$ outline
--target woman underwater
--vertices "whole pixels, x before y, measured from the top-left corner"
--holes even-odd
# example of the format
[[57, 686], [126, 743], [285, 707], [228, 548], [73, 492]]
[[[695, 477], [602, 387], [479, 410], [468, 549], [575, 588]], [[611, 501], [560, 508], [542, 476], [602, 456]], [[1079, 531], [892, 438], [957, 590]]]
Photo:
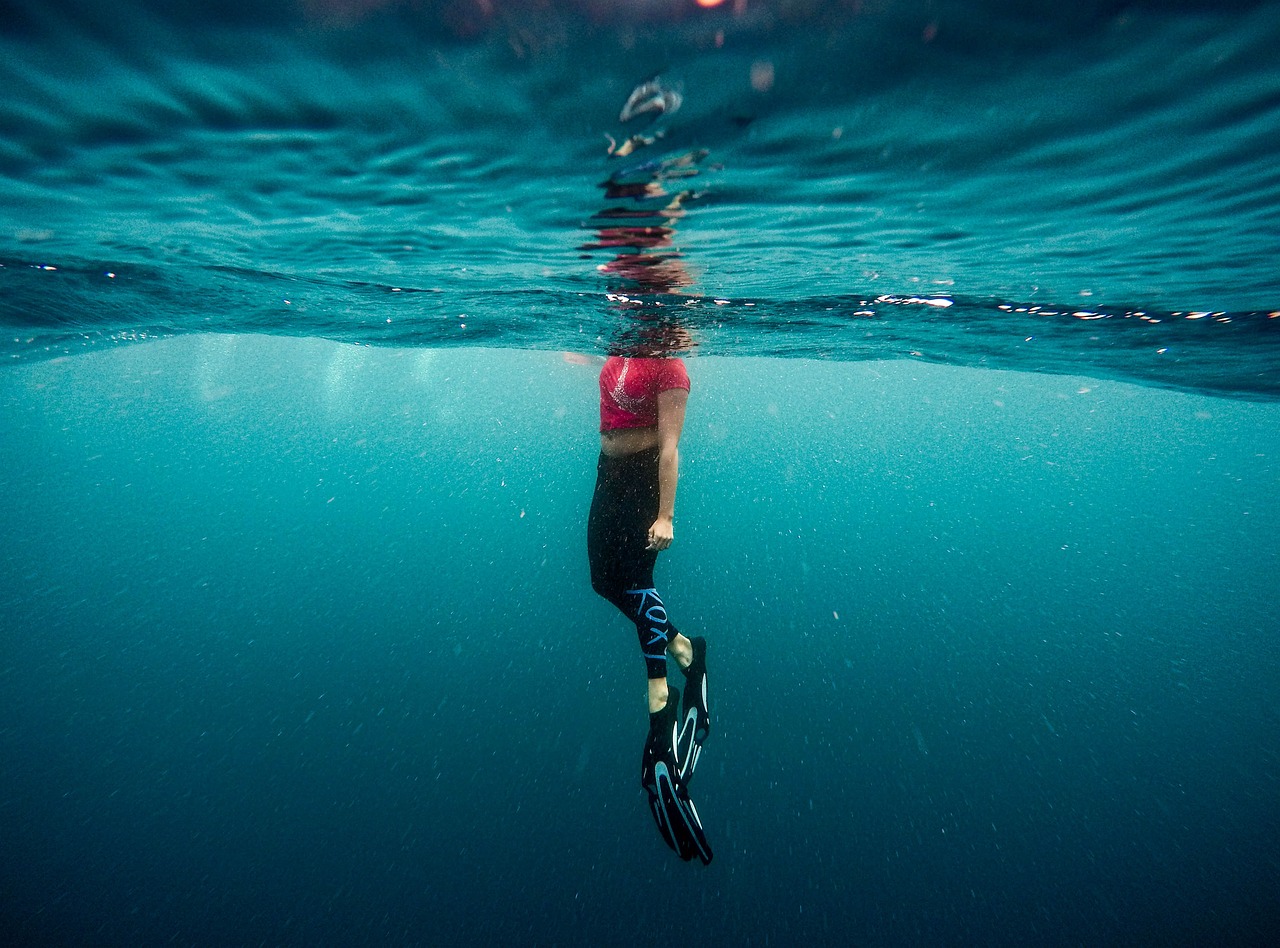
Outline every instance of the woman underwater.
[[[611, 297], [632, 326], [617, 341], [600, 374], [600, 452], [596, 485], [588, 522], [588, 550], [593, 588], [635, 624], [647, 671], [650, 724], [642, 758], [641, 782], [648, 794], [651, 812], [666, 843], [685, 860], [711, 861], [712, 853], [687, 788], [709, 730], [705, 639], [683, 637], [672, 623], [652, 577], [658, 554], [672, 544], [675, 499], [679, 474], [679, 445], [691, 383], [683, 362], [673, 354], [688, 349], [693, 341], [682, 327], [658, 318], [655, 309], [630, 296], [638, 292], [647, 298], [680, 293], [693, 283], [674, 241], [676, 222], [685, 215], [685, 203], [698, 197], [686, 187], [672, 195], [665, 185], [695, 177], [707, 150], [695, 149], [619, 167], [602, 184], [608, 204], [590, 219], [597, 238], [580, 249], [613, 251], [613, 260], [596, 268], [609, 277]], [[654, 76], [634, 89], [618, 117], [622, 124], [640, 115], [667, 117], [681, 106], [680, 90]], [[657, 142], [665, 133], [651, 125], [647, 131], [630, 136], [620, 145], [610, 136], [610, 156], [620, 159]], [[686, 677], [682, 714], [679, 691], [667, 683], [667, 653], [673, 656]]]
[[[706, 693], [706, 642], [702, 637], [687, 638], [674, 627], [652, 577], [658, 554], [672, 543], [675, 498], [679, 473], [678, 449], [690, 390], [689, 376], [681, 358], [615, 357], [608, 358], [600, 374], [600, 453], [596, 485], [588, 522], [588, 551], [593, 589], [619, 609], [635, 625], [647, 671], [650, 726], [642, 760], [642, 783], [649, 795], [650, 808], [666, 843], [686, 861], [696, 856], [708, 864], [713, 856], [687, 788], [710, 725]], [[680, 691], [667, 683], [667, 652], [673, 656], [686, 677], [684, 714], [679, 713]]]

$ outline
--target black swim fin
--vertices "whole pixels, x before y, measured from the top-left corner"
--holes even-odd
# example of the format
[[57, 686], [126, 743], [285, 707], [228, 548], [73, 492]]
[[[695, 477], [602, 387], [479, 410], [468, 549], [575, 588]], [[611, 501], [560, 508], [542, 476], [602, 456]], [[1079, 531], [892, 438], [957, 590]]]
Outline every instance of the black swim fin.
[[650, 728], [643, 753], [641, 781], [648, 794], [651, 813], [665, 842], [686, 862], [698, 857], [705, 865], [711, 862], [713, 855], [695, 806], [689, 797], [681, 773], [681, 762], [677, 752], [679, 738], [677, 709], [679, 702], [679, 691], [671, 687], [666, 707], [650, 715]]
[[694, 771], [710, 729], [706, 661], [707, 643], [704, 637], [691, 638], [693, 649], [693, 658], [690, 665], [683, 670], [686, 680], [682, 721], [677, 741], [677, 752], [682, 780], [687, 782]]

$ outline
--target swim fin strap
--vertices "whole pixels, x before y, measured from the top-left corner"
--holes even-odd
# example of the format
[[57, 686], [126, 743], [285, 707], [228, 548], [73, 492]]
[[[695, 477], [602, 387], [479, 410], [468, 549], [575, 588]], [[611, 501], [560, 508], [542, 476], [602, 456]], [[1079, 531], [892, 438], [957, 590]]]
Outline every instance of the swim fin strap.
[[[714, 857], [694, 803], [689, 797], [682, 774], [691, 770], [690, 752], [692, 732], [687, 725], [681, 732], [677, 712], [679, 691], [671, 687], [668, 702], [663, 709], [650, 715], [650, 728], [642, 760], [642, 784], [648, 794], [651, 813], [664, 840], [683, 860], [690, 861], [696, 857], [708, 865]], [[680, 749], [682, 735], [685, 741], [683, 762]]]

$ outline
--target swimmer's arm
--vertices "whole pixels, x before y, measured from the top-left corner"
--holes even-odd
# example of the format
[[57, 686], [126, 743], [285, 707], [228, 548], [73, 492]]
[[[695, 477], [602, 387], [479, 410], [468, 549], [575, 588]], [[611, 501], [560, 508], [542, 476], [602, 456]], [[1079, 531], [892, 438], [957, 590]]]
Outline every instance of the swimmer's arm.
[[659, 478], [659, 514], [649, 532], [649, 544], [652, 549], [665, 550], [672, 542], [674, 509], [679, 471], [678, 445], [684, 422], [688, 397], [688, 391], [681, 389], [668, 389], [658, 394]]

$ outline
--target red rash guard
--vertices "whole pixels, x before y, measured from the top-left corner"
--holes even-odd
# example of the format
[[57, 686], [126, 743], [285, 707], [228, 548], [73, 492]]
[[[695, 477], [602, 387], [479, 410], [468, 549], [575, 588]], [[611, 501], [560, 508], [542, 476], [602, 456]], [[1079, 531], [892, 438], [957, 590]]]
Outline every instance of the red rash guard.
[[675, 358], [627, 358], [614, 356], [607, 359], [599, 379], [601, 397], [600, 410], [602, 432], [619, 429], [653, 427], [658, 424], [658, 396], [660, 392], [672, 389], [690, 390], [690, 380], [682, 360]]

